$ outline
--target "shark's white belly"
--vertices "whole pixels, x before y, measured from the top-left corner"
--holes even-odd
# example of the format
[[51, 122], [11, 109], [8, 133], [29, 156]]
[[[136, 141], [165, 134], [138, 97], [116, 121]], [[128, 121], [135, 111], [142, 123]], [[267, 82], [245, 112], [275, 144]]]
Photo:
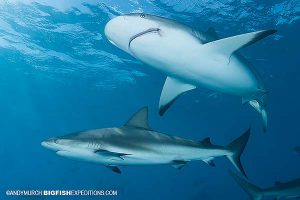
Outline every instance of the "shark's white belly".
[[116, 157], [104, 156], [88, 149], [72, 149], [60, 151], [57, 152], [58, 155], [78, 160], [108, 165], [141, 165], [164, 164], [172, 164], [173, 161], [180, 160], [186, 161], [197, 160], [206, 160], [204, 159], [227, 154], [222, 150], [215, 149], [213, 150], [205, 150], [194, 147], [173, 145], [165, 145], [157, 145], [155, 146], [151, 145], [151, 149], [145, 151], [130, 149], [125, 149], [118, 147], [111, 146], [108, 150], [112, 152], [122, 152], [128, 154], [128, 155], [120, 157]]
[[244, 96], [255, 92], [259, 86], [257, 79], [250, 69], [234, 55], [232, 55], [229, 60], [226, 56], [207, 51], [199, 41], [192, 37], [189, 38], [186, 34], [181, 35], [178, 33], [166, 36], [161, 32], [162, 36], [152, 33], [139, 37], [132, 41], [130, 49], [132, 54], [137, 58], [167, 75], [178, 79], [196, 86], [201, 86], [210, 89], [240, 96]]

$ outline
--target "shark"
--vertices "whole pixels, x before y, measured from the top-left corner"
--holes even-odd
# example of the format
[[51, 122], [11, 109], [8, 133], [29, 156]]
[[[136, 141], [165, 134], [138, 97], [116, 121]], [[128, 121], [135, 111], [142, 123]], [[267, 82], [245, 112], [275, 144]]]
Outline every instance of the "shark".
[[250, 135], [250, 128], [242, 135], [233, 141], [227, 146], [215, 145], [211, 143], [210, 138], [206, 138], [200, 141], [196, 141], [157, 132], [151, 129], [148, 124], [148, 107], [143, 107], [132, 116], [123, 126], [115, 128], [107, 128], [93, 129], [74, 133], [63, 136], [51, 138], [41, 142], [42, 146], [51, 150], [55, 151], [57, 155], [78, 160], [100, 164], [105, 166], [117, 173], [121, 173], [120, 166], [139, 165], [171, 165], [179, 170], [189, 162], [195, 160], [199, 160], [203, 161], [211, 166], [215, 166], [214, 159], [217, 157], [227, 157], [236, 169], [246, 177], [246, 174], [240, 160], [241, 155], [246, 145]]
[[294, 146], [294, 151], [300, 155], [300, 146], [296, 146], [295, 148]]
[[261, 188], [243, 179], [231, 171], [230, 174], [234, 179], [242, 188], [251, 198], [253, 200], [260, 200], [264, 198], [262, 197], [273, 197], [277, 200], [281, 198], [295, 198], [299, 199], [300, 197], [300, 178], [287, 182], [283, 182], [275, 181], [275, 186], [267, 188]]
[[151, 67], [161, 72], [167, 76], [161, 94], [159, 102], [159, 114], [163, 115], [179, 96], [187, 92], [199, 87], [205, 88], [214, 91], [242, 97], [242, 104], [248, 103], [261, 115], [265, 132], [267, 127], [267, 121], [266, 100], [268, 91], [265, 87], [261, 77], [248, 61], [243, 57], [237, 51], [258, 41], [276, 32], [276, 30], [271, 29], [252, 32], [225, 38], [219, 39], [214, 29], [210, 28], [205, 32], [196, 29], [173, 20], [158, 16], [141, 13], [135, 13], [118, 16], [113, 18], [105, 25], [104, 32], [107, 38], [112, 44], [136, 58]]

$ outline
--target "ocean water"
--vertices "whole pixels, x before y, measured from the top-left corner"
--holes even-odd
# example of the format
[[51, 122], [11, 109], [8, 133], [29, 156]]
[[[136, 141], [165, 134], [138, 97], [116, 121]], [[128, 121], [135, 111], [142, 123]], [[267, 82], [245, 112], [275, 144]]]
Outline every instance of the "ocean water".
[[[122, 175], [116, 174], [101, 165], [75, 161], [63, 158], [39, 145], [44, 139], [86, 129], [122, 126], [132, 114], [142, 106], [150, 106], [149, 123], [154, 130], [191, 139], [200, 140], [209, 136], [215, 144], [225, 145], [241, 134], [251, 125], [252, 129], [250, 140], [242, 157], [242, 162], [250, 181], [262, 187], [272, 186], [275, 180], [286, 181], [300, 177], [300, 156], [293, 152], [293, 147], [300, 144], [299, 114], [300, 110], [300, 61], [299, 57], [300, 47], [300, 0], [281, 0], [265, 1], [245, 0], [207, 0], [203, 1], [191, 0], [131, 0], [127, 1], [107, 0], [76, 0], [72, 1], [46, 0], [2, 0], [0, 4], [0, 128], [1, 135], [0, 146], [0, 199], [137, 199], [201, 199], [205, 200], [222, 199], [249, 199], [247, 195], [234, 181], [227, 172], [233, 168], [226, 158], [215, 159], [216, 167], [211, 167], [200, 161], [189, 162], [181, 171], [168, 166], [134, 166], [122, 167]], [[165, 75], [147, 66], [110, 44], [104, 34], [104, 26], [112, 17], [133, 12], [142, 12], [167, 17], [201, 30], [214, 27], [221, 38], [262, 29], [278, 29], [277, 33], [240, 51], [255, 67], [262, 77], [270, 93], [268, 100], [269, 125], [267, 133], [263, 133], [260, 117], [250, 106], [242, 105], [240, 98], [210, 91], [200, 88], [181, 96], [163, 117], [158, 116], [158, 102]], [[9, 190], [113, 189], [118, 190], [118, 196], [98, 197], [42, 197], [12, 197], [5, 194]]]

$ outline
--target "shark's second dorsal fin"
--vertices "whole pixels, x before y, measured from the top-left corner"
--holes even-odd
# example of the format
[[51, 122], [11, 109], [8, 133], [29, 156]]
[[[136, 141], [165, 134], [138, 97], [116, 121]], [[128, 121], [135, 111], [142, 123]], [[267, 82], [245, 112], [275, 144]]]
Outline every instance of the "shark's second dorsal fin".
[[211, 145], [212, 144], [211, 141], [210, 137], [208, 137], [206, 138], [201, 141], [200, 142], [205, 145]]
[[143, 107], [132, 116], [127, 122], [124, 126], [135, 127], [139, 128], [148, 129], [150, 130], [150, 127], [148, 125], [148, 107]]
[[281, 185], [285, 183], [279, 181], [275, 181], [274, 183], [276, 186], [280, 186]]

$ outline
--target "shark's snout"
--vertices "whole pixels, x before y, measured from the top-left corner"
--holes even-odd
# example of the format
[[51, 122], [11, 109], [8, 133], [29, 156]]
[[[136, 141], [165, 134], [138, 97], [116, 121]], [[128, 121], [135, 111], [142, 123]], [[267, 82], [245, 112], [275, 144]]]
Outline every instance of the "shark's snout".
[[131, 53], [129, 48], [132, 41], [137, 38], [148, 33], [157, 32], [159, 32], [160, 28], [160, 26], [157, 22], [146, 17], [145, 15], [141, 14], [130, 14], [128, 15], [118, 16], [110, 20], [106, 25], [104, 29], [104, 33], [107, 38], [112, 44], [129, 53]]
[[54, 150], [58, 149], [57, 148], [56, 146], [57, 142], [57, 138], [52, 138], [48, 139], [44, 141], [41, 142], [41, 145], [46, 148]]
[[123, 23], [124, 25], [124, 18], [123, 16], [120, 16], [116, 17], [110, 20], [105, 26], [104, 31], [105, 35], [111, 43], [114, 43], [114, 37], [116, 37], [118, 33], [118, 30], [122, 27], [120, 27]]

